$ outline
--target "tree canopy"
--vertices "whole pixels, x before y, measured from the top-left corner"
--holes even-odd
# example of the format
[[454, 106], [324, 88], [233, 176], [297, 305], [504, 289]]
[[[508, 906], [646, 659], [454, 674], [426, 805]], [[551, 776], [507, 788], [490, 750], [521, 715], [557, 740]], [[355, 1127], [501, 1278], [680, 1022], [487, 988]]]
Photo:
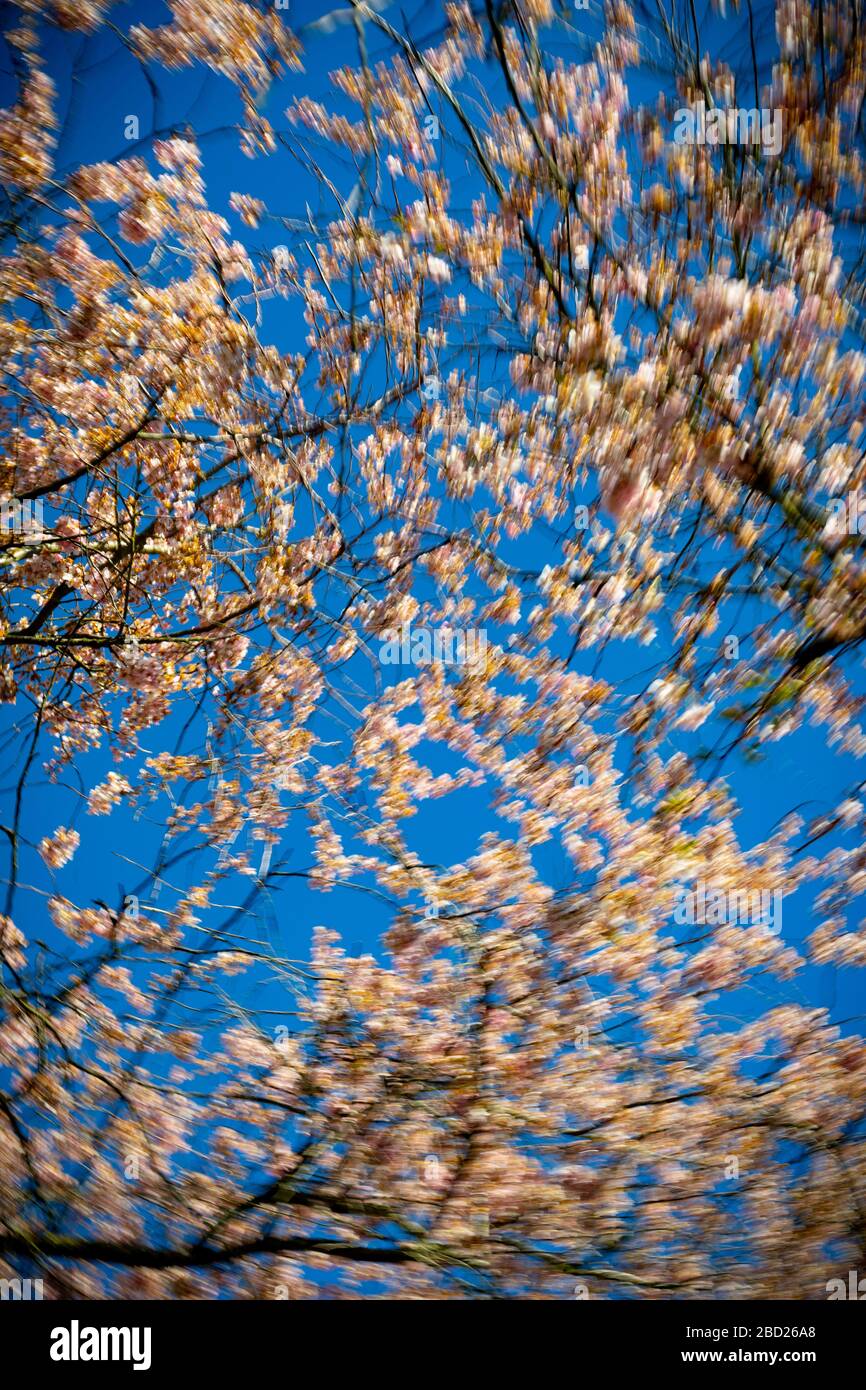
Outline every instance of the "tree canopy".
[[[3, 33], [13, 90], [0, 116], [2, 428], [0, 565], [6, 881], [0, 944], [0, 1274], [42, 1273], [57, 1296], [823, 1297], [827, 1279], [866, 1257], [866, 1049], [853, 1018], [824, 987], [866, 965], [862, 658], [866, 624], [866, 455], [864, 451], [864, 20], [859, 2], [789, 0], [698, 13], [693, 4], [450, 3], [415, 13], [360, 0], [302, 15], [262, 0], [175, 0], [142, 19], [104, 1], [27, 0]], [[66, 132], [73, 54], [85, 89], [98, 58], [152, 94], [129, 128], [105, 128], [96, 162]], [[229, 133], [215, 145], [193, 99], [206, 75]], [[186, 83], [187, 115], [163, 99], [164, 82]], [[739, 112], [721, 140], [710, 112]]]

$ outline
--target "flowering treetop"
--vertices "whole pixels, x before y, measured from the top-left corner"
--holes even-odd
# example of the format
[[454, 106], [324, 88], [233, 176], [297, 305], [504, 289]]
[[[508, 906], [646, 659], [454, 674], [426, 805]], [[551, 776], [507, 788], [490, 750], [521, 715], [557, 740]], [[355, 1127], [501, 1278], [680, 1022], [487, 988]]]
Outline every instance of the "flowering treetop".
[[[387, 1289], [432, 1296], [479, 1293], [816, 1296], [838, 1260], [864, 1257], [866, 1049], [808, 994], [778, 995], [812, 964], [864, 965], [866, 933], [846, 912], [865, 882], [857, 659], [866, 630], [865, 539], [838, 518], [863, 488], [862, 201], [863, 38], [855, 6], [779, 2], [772, 67], [762, 85], [753, 46], [744, 77], [712, 56], [698, 30], [609, 2], [592, 38], [548, 0], [446, 5], [423, 37], [359, 0], [341, 30], [355, 49], [324, 102], [305, 87], [334, 15], [298, 34], [274, 5], [175, 0], [165, 23], [122, 30], [123, 45], [148, 70], [209, 67], [239, 89], [242, 149], [284, 172], [272, 204], [244, 189], [213, 205], [198, 131], [165, 132], [120, 158], [57, 168], [61, 116], [43, 41], [52, 26], [101, 32], [111, 5], [28, 2], [7, 31], [19, 88], [0, 118], [0, 172], [6, 188], [0, 346], [4, 361], [2, 688], [20, 751], [6, 831], [10, 869], [0, 940], [0, 1271], [36, 1263], [58, 1291], [166, 1297]], [[812, 730], [847, 761], [850, 785], [836, 804], [809, 821], [796, 805], [755, 844], [738, 835], [732, 769]], [[373, 901], [385, 916], [376, 952], [352, 955], [342, 908], [317, 928], [309, 961], [277, 948], [267, 923], [311, 890]], [[143, 816], [164, 828], [157, 860], [110, 902], [104, 886], [75, 902], [62, 877], [89, 840], [130, 854], [122, 817]], [[674, 914], [685, 884], [789, 896], [815, 883], [816, 918], [797, 946], [760, 916]], [[674, 139], [676, 110], [775, 111], [780, 146]], [[25, 834], [25, 800], [39, 770], [76, 799], [73, 821]], [[415, 827], [439, 798], [472, 840], [450, 863]], [[471, 661], [412, 657], [416, 630], [484, 635]], [[285, 207], [293, 170], [321, 190], [320, 211]], [[667, 56], [651, 100], [633, 95], [649, 53]], [[267, 114], [288, 78], [295, 86], [285, 118]], [[747, 989], [760, 1003], [743, 1017], [731, 999]], [[555, 878], [543, 853], [552, 844], [567, 867]]]

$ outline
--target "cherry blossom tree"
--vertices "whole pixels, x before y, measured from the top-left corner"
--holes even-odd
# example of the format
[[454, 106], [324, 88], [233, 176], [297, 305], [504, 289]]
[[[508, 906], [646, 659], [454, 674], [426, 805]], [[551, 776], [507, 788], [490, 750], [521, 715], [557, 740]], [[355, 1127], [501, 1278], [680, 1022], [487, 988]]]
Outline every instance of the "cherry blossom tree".
[[[156, 27], [105, 4], [27, 1], [5, 33], [18, 91], [0, 118], [3, 394], [2, 679], [13, 780], [3, 821], [9, 861], [0, 943], [0, 1274], [41, 1272], [54, 1296], [113, 1297], [821, 1297], [831, 1275], [866, 1259], [866, 1047], [810, 991], [815, 965], [864, 966], [866, 934], [855, 905], [866, 881], [859, 676], [866, 625], [866, 551], [855, 508], [863, 483], [863, 26], [858, 5], [779, 0], [769, 61], [751, 1], [728, 17], [610, 3], [583, 14], [545, 0], [450, 4], [412, 25], [360, 0], [293, 31], [291, 11], [243, 0], [174, 0]], [[240, 186], [225, 207], [210, 200], [198, 131], [162, 135], [104, 163], [57, 167], [61, 117], [44, 38], [58, 26], [86, 36], [112, 30], [130, 64], [215, 73], [237, 96], [241, 148], [275, 169], [272, 205]], [[796, 805], [755, 844], [737, 833], [736, 769], [816, 733], [851, 781], [839, 802], [809, 820]], [[769, 921], [676, 913], [685, 885], [808, 896], [813, 926], [796, 947]], [[677, 109], [776, 112], [780, 148], [673, 139]], [[70, 898], [63, 875], [88, 846], [127, 865], [121, 891]], [[412, 822], [436, 799], [469, 841], [458, 863], [437, 855]], [[27, 799], [44, 779], [75, 800], [70, 821], [25, 833]], [[274, 932], [303, 898], [316, 901], [312, 951], [293, 959]], [[417, 632], [485, 635], [471, 662], [414, 648]], [[330, 73], [331, 101], [309, 94], [335, 29], [353, 39], [354, 61]], [[382, 924], [375, 952], [353, 953], [352, 901]], [[162, 831], [156, 863], [140, 865], [127, 828], [135, 818]], [[291, 206], [292, 176], [320, 189], [319, 209]], [[744, 39], [742, 72], [720, 58], [732, 34]], [[292, 82], [285, 116], [272, 98]]]

